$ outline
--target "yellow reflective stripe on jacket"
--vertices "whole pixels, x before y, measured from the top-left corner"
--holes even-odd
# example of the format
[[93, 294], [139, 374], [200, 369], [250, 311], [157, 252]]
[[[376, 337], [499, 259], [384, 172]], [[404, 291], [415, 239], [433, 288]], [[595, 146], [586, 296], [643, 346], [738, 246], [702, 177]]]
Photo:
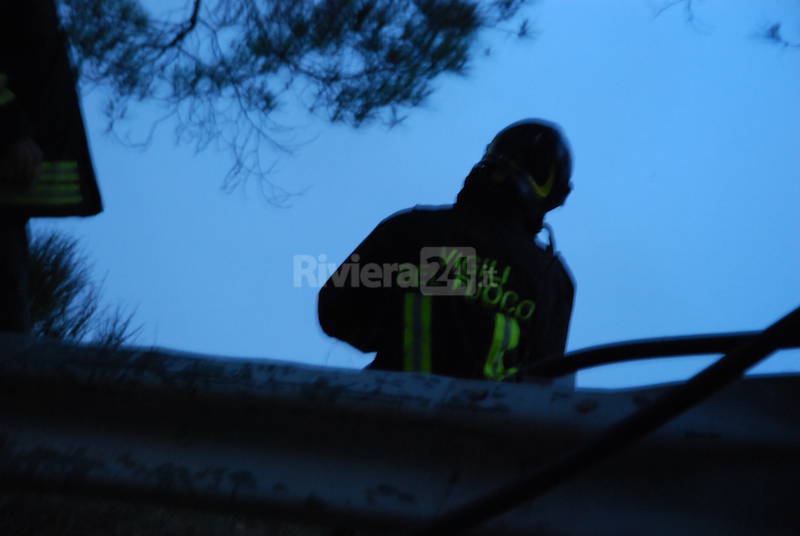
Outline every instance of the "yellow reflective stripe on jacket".
[[502, 381], [519, 371], [515, 368], [505, 369], [503, 358], [505, 351], [515, 349], [519, 343], [520, 331], [519, 324], [515, 318], [511, 318], [499, 313], [496, 313], [492, 341], [484, 368], [484, 374], [486, 378], [497, 381]]
[[33, 183], [29, 191], [22, 193], [15, 193], [4, 195], [0, 194], [0, 203], [24, 206], [41, 205], [51, 206], [80, 204], [82, 200], [80, 193], [80, 178], [76, 161], [55, 161], [43, 163], [41, 174]]
[[80, 190], [79, 184], [49, 184], [37, 183], [31, 188], [30, 193], [37, 194], [46, 194], [50, 192], [56, 193], [65, 192], [79, 192]]
[[419, 372], [430, 373], [432, 369], [431, 330], [431, 296], [424, 296], [415, 292], [407, 292], [404, 297], [404, 370], [408, 372]]
[[7, 75], [4, 73], [0, 73], [0, 106], [7, 104], [15, 99], [15, 95], [11, 90], [6, 87], [7, 81]]
[[50, 183], [79, 183], [79, 178], [77, 162], [71, 161], [59, 161], [55, 162], [43, 162], [41, 175], [36, 182], [45, 184]]

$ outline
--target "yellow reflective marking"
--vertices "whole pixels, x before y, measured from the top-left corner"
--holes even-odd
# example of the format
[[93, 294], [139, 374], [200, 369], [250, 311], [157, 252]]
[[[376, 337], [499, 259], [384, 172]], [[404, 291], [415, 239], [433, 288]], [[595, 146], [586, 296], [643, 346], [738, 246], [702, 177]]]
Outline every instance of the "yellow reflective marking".
[[78, 166], [76, 161], [49, 161], [43, 163], [42, 166], [43, 170], [47, 171], [51, 170], [56, 171], [76, 171]]
[[487, 379], [495, 379], [496, 357], [500, 352], [505, 326], [505, 316], [498, 313], [495, 316], [495, 320], [492, 341], [484, 367], [484, 374]]
[[51, 206], [80, 204], [83, 200], [80, 194], [80, 177], [78, 173], [78, 165], [76, 161], [49, 161], [42, 164], [42, 174], [33, 184], [30, 193], [10, 195], [0, 197], [0, 203], [29, 206], [36, 205]]
[[554, 183], [555, 175], [555, 167], [553, 166], [550, 171], [548, 178], [544, 185], [540, 186], [531, 178], [529, 179], [535, 191], [539, 197], [545, 198], [549, 196], [551, 192]]
[[516, 348], [518, 346], [520, 334], [520, 328], [519, 324], [516, 320], [512, 318], [511, 321], [511, 331], [510, 340], [508, 346], [509, 350]]
[[506, 370], [503, 360], [504, 354], [506, 350], [512, 350], [518, 346], [520, 334], [520, 330], [518, 322], [513, 318], [509, 318], [502, 314], [496, 312], [492, 341], [484, 367], [484, 376], [488, 379], [496, 381], [502, 381], [516, 373], [518, 369], [514, 367]]
[[417, 372], [430, 373], [432, 369], [431, 328], [431, 296], [423, 296], [415, 292], [407, 292], [404, 296], [403, 370], [409, 372]]
[[50, 192], [63, 192], [65, 191], [76, 192], [80, 190], [79, 184], [35, 184], [32, 189], [32, 192], [39, 194]]
[[72, 173], [54, 173], [43, 173], [36, 182], [79, 182], [79, 175]]

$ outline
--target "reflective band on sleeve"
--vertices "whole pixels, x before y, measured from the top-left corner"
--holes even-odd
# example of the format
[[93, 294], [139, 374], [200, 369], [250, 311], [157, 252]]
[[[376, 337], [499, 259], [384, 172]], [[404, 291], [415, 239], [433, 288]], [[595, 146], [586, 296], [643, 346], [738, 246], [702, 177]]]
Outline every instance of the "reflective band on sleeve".
[[515, 349], [519, 342], [520, 330], [519, 325], [516, 319], [507, 317], [504, 314], [496, 313], [492, 341], [484, 368], [484, 374], [487, 379], [498, 381], [502, 381], [507, 378], [516, 373], [519, 369], [513, 367], [509, 369], [505, 369], [503, 359], [505, 351]]
[[40, 176], [37, 180], [37, 183], [73, 183], [78, 184], [80, 180], [78, 171], [77, 162], [71, 161], [58, 161], [56, 162], [46, 162], [42, 164], [42, 172]]
[[79, 183], [79, 176], [76, 174], [47, 174], [43, 173], [36, 181], [38, 183]]
[[38, 181], [43, 182], [79, 182], [79, 176], [77, 162], [73, 161], [52, 161], [42, 163], [42, 172]]
[[432, 369], [431, 332], [431, 296], [424, 296], [414, 292], [407, 292], [404, 297], [404, 331], [403, 335], [404, 353], [404, 370], [408, 372], [419, 372], [430, 373]]
[[58, 184], [60, 183], [51, 184], [36, 182], [31, 189], [32, 194], [46, 194], [51, 192], [55, 193], [66, 192], [80, 192], [79, 184]]
[[80, 193], [80, 177], [77, 171], [78, 167], [76, 161], [55, 161], [42, 163], [42, 173], [31, 186], [29, 191], [25, 193], [16, 193], [8, 195], [0, 195], [0, 203], [24, 206], [42, 205], [46, 206], [69, 205], [81, 204], [82, 200]]

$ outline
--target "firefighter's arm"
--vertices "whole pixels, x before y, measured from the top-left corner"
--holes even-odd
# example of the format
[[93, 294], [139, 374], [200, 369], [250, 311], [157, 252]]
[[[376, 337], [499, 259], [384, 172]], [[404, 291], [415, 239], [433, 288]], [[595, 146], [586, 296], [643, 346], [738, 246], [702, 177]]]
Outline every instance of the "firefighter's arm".
[[555, 306], [552, 313], [553, 317], [551, 321], [546, 339], [548, 343], [546, 350], [546, 355], [551, 356], [563, 356], [566, 350], [566, 346], [569, 327], [573, 307], [574, 295], [574, 290], [571, 286], [568, 292], [561, 296], [561, 303]]
[[380, 349], [382, 337], [386, 334], [388, 309], [391, 301], [391, 290], [383, 285], [383, 280], [378, 274], [380, 270], [390, 259], [393, 242], [391, 221], [387, 220], [380, 224], [354, 251], [328, 280], [320, 291], [318, 298], [318, 314], [321, 327], [328, 335], [344, 341], [364, 352], [372, 352]]
[[555, 254], [552, 258], [544, 277], [544, 304], [546, 312], [545, 330], [543, 340], [544, 345], [542, 351], [544, 358], [563, 356], [565, 352], [568, 332], [573, 307], [575, 287], [574, 280], [560, 255]]
[[[556, 255], [543, 275], [540, 284], [540, 298], [537, 306], [536, 320], [533, 324], [531, 333], [534, 348], [530, 355], [530, 359], [525, 368], [532, 366], [537, 362], [544, 359], [563, 357], [565, 352], [574, 299], [574, 281], [567, 268], [560, 257]], [[526, 381], [526, 375], [523, 371], [523, 381]]]

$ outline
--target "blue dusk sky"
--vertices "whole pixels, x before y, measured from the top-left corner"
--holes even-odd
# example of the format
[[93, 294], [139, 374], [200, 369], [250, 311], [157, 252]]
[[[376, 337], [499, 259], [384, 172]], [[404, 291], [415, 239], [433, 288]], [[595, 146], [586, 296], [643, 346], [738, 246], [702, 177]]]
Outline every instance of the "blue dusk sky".
[[[61, 229], [79, 238], [93, 262], [107, 302], [134, 308], [143, 330], [135, 343], [197, 353], [272, 359], [330, 366], [362, 367], [372, 358], [324, 335], [316, 320], [317, 285], [293, 281], [294, 258], [302, 255], [338, 265], [383, 217], [416, 204], [451, 204], [468, 172], [496, 131], [522, 117], [542, 117], [561, 124], [574, 149], [574, 190], [566, 205], [549, 215], [558, 245], [578, 284], [567, 350], [634, 338], [761, 329], [800, 304], [800, 68], [800, 48], [783, 47], [758, 37], [772, 23], [781, 21], [786, 37], [800, 43], [800, 4], [791, 0], [708, 0], [695, 3], [695, 20], [687, 21], [681, 5], [656, 16], [661, 0], [541, 0], [524, 10], [532, 25], [534, 38], [519, 41], [499, 31], [485, 32], [467, 77], [441, 77], [431, 98], [393, 130], [376, 124], [355, 130], [309, 114], [291, 98], [279, 118], [294, 129], [286, 139], [299, 145], [292, 155], [276, 154], [271, 180], [285, 189], [304, 192], [283, 209], [268, 205], [252, 181], [230, 194], [220, 188], [231, 162], [229, 155], [212, 147], [198, 154], [188, 145], [175, 145], [172, 125], [165, 123], [145, 151], [125, 147], [105, 132], [101, 90], [83, 96], [84, 116], [106, 210], [97, 217], [34, 220], [32, 230]], [[579, 375], [579, 387], [619, 387], [683, 379], [712, 360], [708, 356], [594, 368]], [[786, 350], [757, 367], [761, 372], [800, 371], [800, 352]], [[159, 110], [141, 105], [122, 128], [143, 137]]]

